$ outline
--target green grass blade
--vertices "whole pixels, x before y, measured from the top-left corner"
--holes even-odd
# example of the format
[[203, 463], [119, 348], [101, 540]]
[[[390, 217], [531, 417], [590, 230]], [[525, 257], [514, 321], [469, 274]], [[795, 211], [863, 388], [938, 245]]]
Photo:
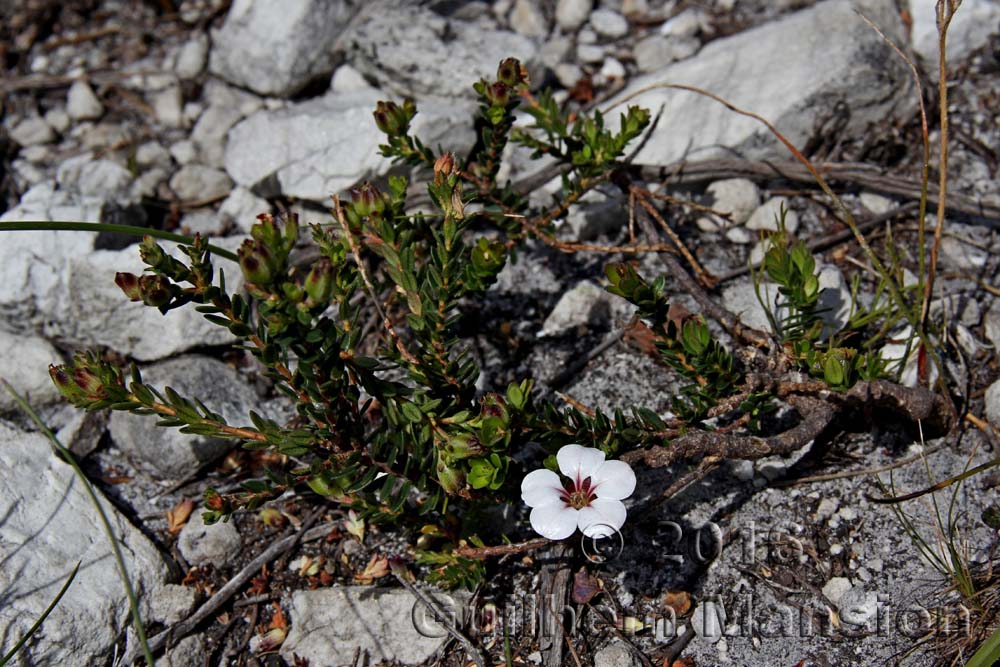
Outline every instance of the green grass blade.
[[55, 608], [75, 578], [78, 572], [81, 563], [78, 561], [58, 593], [48, 606], [20, 640], [15, 644], [11, 650], [0, 659], [0, 667], [6, 665], [18, 652], [22, 647], [40, 627], [49, 615]]
[[[111, 232], [142, 237], [146, 235], [179, 243], [190, 244], [194, 242], [193, 237], [160, 230], [136, 226], [86, 222], [58, 221], [17, 221], [15, 222], [0, 222], [0, 231], [70, 231]], [[238, 258], [235, 253], [209, 243], [208, 247], [214, 255], [237, 262]]]
[[0, 378], [0, 383], [11, 395], [20, 408], [24, 411], [47, 437], [73, 469], [98, 512], [105, 533], [112, 548], [113, 554], [129, 601], [133, 623], [139, 642], [143, 650], [148, 667], [154, 667], [154, 660], [148, 644], [145, 628], [142, 622], [139, 610], [137, 597], [127, 571], [121, 549], [104, 509], [100, 503], [92, 486], [72, 454], [45, 424], [33, 409], [13, 388], [6, 380]]
[[966, 667], [991, 667], [998, 661], [1000, 661], [1000, 626], [992, 634], [979, 648], [966, 665]]

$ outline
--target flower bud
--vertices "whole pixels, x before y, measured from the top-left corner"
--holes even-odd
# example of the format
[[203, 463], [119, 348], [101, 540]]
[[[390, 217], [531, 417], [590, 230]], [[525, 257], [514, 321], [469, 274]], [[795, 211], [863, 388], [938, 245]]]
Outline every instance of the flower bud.
[[486, 449], [475, 436], [463, 433], [450, 437], [445, 448], [448, 457], [453, 460], [459, 460], [477, 456], [481, 456], [487, 452]]
[[77, 366], [73, 372], [73, 381], [87, 399], [98, 400], [105, 396], [104, 386], [99, 376], [90, 369], [84, 366]]
[[160, 246], [158, 245], [153, 237], [146, 235], [143, 239], [139, 246], [140, 257], [144, 263], [154, 268], [159, 267], [166, 258], [166, 254]]
[[507, 58], [500, 63], [497, 73], [497, 79], [508, 87], [515, 87], [526, 80], [524, 74], [520, 61], [515, 58]]
[[167, 305], [170, 301], [172, 296], [171, 283], [165, 277], [158, 275], [145, 275], [137, 279], [140, 297], [144, 304], [154, 307], [159, 307]]
[[506, 401], [497, 393], [491, 392], [484, 395], [481, 400], [481, 413], [483, 417], [492, 417], [501, 419], [505, 423], [509, 423], [509, 414], [507, 408]]
[[465, 474], [461, 471], [439, 462], [437, 466], [437, 477], [440, 484], [447, 494], [452, 495], [459, 493], [465, 487]]
[[142, 300], [141, 291], [139, 285], [139, 277], [130, 273], [117, 272], [115, 276], [115, 282], [118, 286], [131, 301], [138, 301]]
[[367, 181], [357, 188], [352, 188], [351, 192], [353, 209], [359, 216], [363, 217], [382, 212], [385, 208], [385, 201], [383, 196], [376, 186]]
[[405, 110], [400, 108], [397, 104], [391, 101], [379, 101], [373, 114], [378, 129], [389, 136], [393, 136], [405, 134], [408, 129], [408, 119]]
[[274, 257], [266, 246], [259, 241], [248, 239], [243, 242], [238, 251], [239, 263], [245, 278], [249, 282], [262, 285], [270, 283], [275, 275]]
[[329, 302], [333, 295], [334, 289], [334, 281], [333, 268], [331, 263], [326, 257], [322, 258], [314, 265], [305, 279], [304, 288], [310, 299], [317, 304]]
[[67, 366], [63, 365], [49, 365], [49, 374], [53, 382], [62, 395], [73, 404], [76, 404], [79, 400], [83, 398], [83, 394], [79, 386], [73, 380], [67, 372]]
[[498, 81], [488, 86], [485, 91], [486, 97], [490, 104], [497, 107], [506, 107], [510, 101], [510, 90], [506, 84]]
[[434, 165], [434, 170], [435, 176], [442, 176], [446, 177], [452, 174], [454, 170], [454, 158], [453, 154], [449, 152], [446, 152], [439, 156]]

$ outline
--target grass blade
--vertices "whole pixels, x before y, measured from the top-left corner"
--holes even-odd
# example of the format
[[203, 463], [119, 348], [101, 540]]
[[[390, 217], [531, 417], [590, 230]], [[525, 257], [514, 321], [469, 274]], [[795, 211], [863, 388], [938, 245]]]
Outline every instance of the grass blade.
[[109, 541], [129, 601], [133, 623], [137, 636], [144, 653], [148, 667], [154, 667], [154, 660], [148, 645], [145, 629], [141, 619], [136, 595], [127, 571], [121, 549], [104, 509], [100, 503], [92, 486], [80, 467], [72, 453], [63, 445], [32, 408], [13, 388], [6, 380], [0, 378], [0, 383], [11, 395], [20, 408], [24, 411], [47, 437], [73, 469], [98, 512], [105, 533]]
[[40, 627], [49, 615], [55, 608], [77, 575], [81, 563], [78, 561], [58, 593], [48, 606], [20, 640], [15, 644], [11, 650], [0, 659], [0, 667], [6, 665], [18, 652], [22, 647]]

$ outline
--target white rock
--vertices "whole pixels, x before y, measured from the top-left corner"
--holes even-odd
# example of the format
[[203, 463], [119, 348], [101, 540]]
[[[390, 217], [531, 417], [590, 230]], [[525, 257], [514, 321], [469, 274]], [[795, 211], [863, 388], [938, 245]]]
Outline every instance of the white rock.
[[[378, 154], [378, 145], [385, 142], [385, 136], [377, 129], [371, 115], [376, 102], [384, 96], [373, 90], [343, 95], [329, 95], [275, 111], [259, 111], [236, 125], [230, 132], [225, 154], [225, 168], [237, 184], [269, 197], [282, 194], [328, 205], [330, 195], [352, 185], [360, 179], [387, 172], [392, 164]], [[472, 145], [473, 139], [468, 123], [468, 109], [462, 104], [451, 101], [446, 103], [421, 102], [411, 130], [427, 144], [461, 152]]]
[[830, 518], [838, 508], [839, 502], [836, 498], [823, 498], [817, 508], [815, 515], [817, 519], [822, 520]]
[[[953, 66], [959, 64], [967, 55], [988, 43], [991, 35], [996, 33], [1000, 17], [1000, 4], [993, 0], [964, 0], [950, 23], [947, 36], [946, 51], [947, 62]], [[911, 34], [912, 43], [917, 53], [924, 59], [929, 79], [936, 81], [938, 70], [938, 34], [936, 24], [935, 2], [924, 0], [909, 0], [910, 12], [913, 20]]]
[[737, 225], [745, 223], [760, 204], [760, 190], [754, 182], [747, 179], [735, 178], [716, 181], [710, 184], [706, 189], [709, 199], [705, 202], [708, 206], [722, 213], [728, 213], [732, 223]]
[[[0, 378], [4, 379], [35, 408], [61, 400], [61, 395], [48, 375], [48, 365], [62, 363], [63, 359], [57, 350], [45, 339], [34, 336], [18, 336], [0, 329]], [[6, 390], [0, 390], [0, 413], [7, 413], [19, 410], [12, 396]]]
[[256, 196], [248, 189], [241, 187], [235, 187], [219, 208], [219, 214], [228, 224], [233, 224], [243, 232], [249, 234], [252, 225], [256, 222], [257, 216], [263, 213], [270, 213], [272, 209], [271, 205], [266, 200]]
[[990, 342], [995, 350], [1000, 350], [1000, 305], [995, 302], [987, 311], [983, 317], [983, 324], [986, 337]]
[[535, 0], [516, 0], [509, 19], [511, 27], [517, 33], [530, 37], [545, 37], [548, 33], [548, 23], [543, 12]]
[[403, 3], [391, 12], [373, 12], [353, 30], [351, 60], [353, 66], [394, 95], [421, 98], [434, 96], [473, 99], [476, 95], [471, 85], [481, 78], [495, 79], [499, 63], [507, 57], [517, 58], [531, 72], [535, 71], [538, 48], [534, 40], [511, 31], [489, 29], [478, 23], [448, 20], [427, 8], [410, 3]]
[[[915, 105], [909, 71], [877, 34], [856, 15], [856, 7], [900, 43], [903, 37], [903, 28], [894, 0], [829, 0], [743, 32], [709, 42], [695, 57], [669, 66], [660, 71], [633, 79], [616, 99], [630, 98], [626, 104], [643, 106], [670, 119], [671, 131], [656, 133], [635, 156], [638, 164], [669, 164], [684, 157], [692, 160], [727, 156], [732, 148], [747, 158], [787, 157], [787, 152], [758, 121], [731, 113], [722, 104], [693, 93], [655, 88], [632, 98], [633, 92], [664, 80], [704, 88], [740, 107], [760, 114], [776, 125], [794, 145], [801, 145], [811, 136], [819, 116], [829, 112], [829, 106], [816, 100], [841, 99], [850, 110], [850, 119], [840, 136], [859, 137], [871, 124], [907, 117]], [[609, 119], [618, 117], [623, 105], [607, 114]]]
[[608, 317], [610, 296], [607, 292], [589, 281], [583, 281], [570, 290], [563, 294], [552, 311], [546, 319], [538, 336], [555, 336], [574, 332], [577, 328], [586, 327]]
[[[902, 368], [899, 382], [904, 385], [912, 387], [917, 386], [919, 379], [919, 339], [914, 337], [909, 346], [909, 355], [903, 364], [903, 358], [907, 348], [907, 342], [913, 334], [912, 326], [908, 325], [901, 330], [891, 333], [889, 338], [897, 342], [888, 343], [881, 348], [881, 358], [888, 363], [888, 371], [894, 375]], [[935, 382], [938, 374], [936, 366], [928, 358], [928, 378], [931, 385]]]
[[[234, 446], [232, 441], [182, 433], [178, 429], [156, 426], [156, 419], [124, 412], [113, 412], [108, 427], [115, 443], [137, 467], [162, 479], [178, 479], [192, 473], [205, 463], [212, 460]], [[144, 383], [161, 390], [168, 385], [186, 398], [202, 400], [206, 406], [222, 415], [228, 423], [238, 425], [249, 424], [248, 412], [253, 409], [265, 413], [274, 411], [259, 405], [256, 394], [236, 371], [222, 362], [198, 355], [186, 355], [141, 368]]]
[[841, 620], [849, 624], [863, 626], [867, 624], [875, 618], [878, 611], [878, 601], [877, 594], [873, 592], [866, 592], [861, 588], [852, 588], [843, 594], [838, 604]]
[[55, 139], [55, 134], [51, 128], [42, 117], [36, 116], [32, 116], [21, 121], [17, 124], [9, 131], [9, 135], [14, 142], [24, 147], [48, 143]]
[[577, 59], [581, 62], [588, 64], [594, 64], [602, 62], [605, 55], [605, 51], [603, 47], [595, 44], [580, 43], [577, 47]]
[[858, 196], [861, 203], [871, 214], [880, 215], [886, 213], [893, 208], [893, 201], [890, 199], [881, 195], [869, 192], [863, 192]]
[[781, 196], [771, 198], [755, 209], [746, 222], [746, 228], [755, 231], [778, 231], [782, 208], [787, 212], [784, 220], [785, 230], [789, 233], [793, 233], [797, 230], [799, 222], [798, 214], [790, 208], [787, 198]]
[[178, 52], [174, 67], [174, 71], [180, 79], [192, 79], [198, 76], [204, 68], [207, 60], [209, 45], [207, 35], [196, 35], [182, 46]]
[[824, 596], [834, 604], [838, 605], [845, 594], [852, 589], [852, 585], [849, 579], [842, 577], [832, 577], [822, 588], [822, 592]]
[[539, 59], [544, 66], [550, 69], [554, 69], [559, 64], [565, 60], [572, 53], [573, 47], [573, 43], [569, 38], [560, 36], [554, 36], [544, 41], [539, 52]]
[[589, 20], [589, 24], [596, 32], [605, 37], [613, 39], [622, 37], [628, 33], [629, 27], [627, 19], [617, 12], [604, 8], [600, 8], [591, 12]]
[[49, 146], [43, 145], [37, 145], [24, 148], [20, 152], [20, 158], [32, 163], [38, 164], [49, 161], [52, 156], [52, 150]]
[[82, 80], [77, 80], [70, 86], [67, 96], [67, 105], [66, 110], [71, 119], [78, 120], [93, 120], [99, 118], [103, 113], [103, 106], [88, 83]]
[[616, 641], [596, 651], [594, 655], [594, 667], [627, 667], [636, 664], [629, 649], [620, 641]]
[[214, 104], [201, 114], [190, 135], [191, 139], [197, 150], [199, 160], [207, 165], [215, 167], [222, 167], [225, 161], [226, 137], [231, 128], [244, 117], [243, 110], [233, 106]]
[[171, 159], [171, 155], [169, 151], [156, 141], [149, 141], [142, 144], [136, 148], [135, 157], [136, 164], [141, 167], [162, 166], [169, 166]]
[[151, 93], [150, 102], [158, 122], [167, 127], [181, 127], [186, 123], [183, 111], [183, 96], [179, 86], [173, 86]]
[[702, 10], [694, 8], [688, 8], [662, 24], [659, 30], [661, 35], [675, 37], [693, 37], [705, 26], [706, 18]]
[[[21, 432], [0, 421], [0, 517], [0, 542], [3, 546], [3, 566], [0, 570], [0, 587], [7, 602], [0, 606], [0, 654], [6, 653], [48, 606], [77, 562], [82, 564], [77, 576], [44, 625], [18, 658], [18, 664], [99, 666], [111, 663], [116, 641], [130, 621], [128, 601], [96, 509], [70, 466], [52, 456], [48, 440], [40, 434]], [[99, 490], [95, 491], [117, 537], [121, 541], [127, 567], [141, 601], [159, 589], [168, 573], [167, 566], [154, 545], [106, 500]]]
[[186, 165], [194, 162], [197, 157], [197, 149], [193, 142], [189, 139], [183, 139], [176, 142], [170, 146], [169, 153], [176, 162], [181, 165]]
[[580, 28], [590, 17], [593, 4], [592, 0], [558, 0], [556, 7], [556, 19], [557, 23], [562, 30], [566, 32], [571, 32]]
[[348, 64], [344, 64], [337, 68], [332, 77], [331, 82], [331, 90], [335, 93], [341, 94], [352, 93], [371, 89], [372, 87], [360, 72]]
[[984, 400], [984, 410], [987, 420], [996, 428], [1000, 429], [1000, 379], [991, 384], [985, 393]]
[[725, 230], [725, 238], [731, 242], [742, 245], [747, 245], [753, 242], [754, 236], [744, 227], [736, 226], [738, 227], [731, 227]]
[[[405, 590], [354, 586], [297, 591], [293, 593], [290, 607], [291, 629], [281, 647], [281, 655], [290, 663], [293, 655], [321, 657], [325, 665], [351, 664], [356, 651], [369, 656], [373, 664], [396, 661], [406, 664], [422, 663], [435, 654], [450, 637], [410, 593]], [[458, 619], [462, 610], [454, 598], [435, 591], [434, 597]]]
[[86, 199], [97, 200], [101, 202], [127, 199], [129, 187], [133, 179], [132, 174], [122, 166], [108, 159], [93, 159], [89, 153], [65, 160], [57, 169], [57, 181], [61, 189], [74, 191]]
[[209, 68], [211, 72], [232, 83], [266, 95], [287, 96], [299, 91], [313, 79], [331, 74], [335, 60], [336, 41], [357, 8], [343, 0], [288, 0], [278, 3], [234, 0], [221, 29], [213, 31]]
[[195, 234], [199, 234], [203, 237], [209, 237], [222, 236], [226, 227], [225, 222], [220, 215], [210, 209], [198, 209], [185, 214], [181, 220], [180, 224], [181, 232], [192, 237]]
[[572, 89], [584, 76], [584, 72], [578, 65], [571, 63], [561, 63], [555, 67], [554, 72], [559, 83], [566, 89]]
[[232, 187], [232, 182], [225, 172], [200, 164], [185, 164], [170, 180], [170, 187], [179, 198], [184, 201], [212, 201], [227, 196]]
[[51, 128], [60, 133], [64, 132], [71, 126], [71, 121], [69, 116], [63, 108], [54, 108], [46, 112], [44, 116], [45, 121]]
[[178, 536], [177, 546], [182, 556], [192, 565], [217, 565], [231, 562], [243, 546], [239, 533], [231, 521], [225, 522], [220, 521], [207, 526], [202, 519], [202, 511], [196, 509]]
[[659, 35], [650, 35], [640, 40], [633, 48], [633, 54], [639, 72], [644, 73], [656, 72], [676, 60], [670, 40]]
[[186, 618], [193, 609], [197, 601], [198, 593], [197, 588], [174, 584], [165, 584], [152, 599], [149, 614], [151, 620], [167, 625], [172, 625]]
[[614, 58], [607, 58], [603, 63], [599, 74], [606, 79], [624, 79], [627, 73], [624, 65], [618, 60]]

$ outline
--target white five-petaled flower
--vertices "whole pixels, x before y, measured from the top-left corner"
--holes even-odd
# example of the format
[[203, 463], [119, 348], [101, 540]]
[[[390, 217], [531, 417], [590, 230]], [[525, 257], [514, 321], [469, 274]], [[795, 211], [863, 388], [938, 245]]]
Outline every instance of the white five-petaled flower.
[[523, 501], [532, 508], [530, 520], [533, 529], [545, 538], [556, 540], [567, 538], [578, 528], [588, 537], [598, 538], [610, 536], [622, 526], [626, 517], [626, 509], [622, 501], [633, 493], [636, 483], [635, 474], [624, 461], [605, 461], [605, 453], [599, 450], [572, 444], [561, 447], [556, 456], [559, 469], [569, 480], [564, 484], [557, 473], [546, 469], [535, 470], [523, 478], [521, 489]]

